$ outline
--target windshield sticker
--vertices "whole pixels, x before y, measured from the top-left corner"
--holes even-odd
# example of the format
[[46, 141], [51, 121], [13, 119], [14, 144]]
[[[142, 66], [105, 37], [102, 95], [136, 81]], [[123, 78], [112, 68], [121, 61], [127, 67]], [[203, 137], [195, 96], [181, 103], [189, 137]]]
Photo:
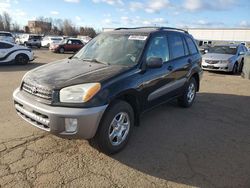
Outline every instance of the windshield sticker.
[[131, 40], [146, 40], [147, 38], [147, 36], [131, 35], [130, 35], [128, 39]]

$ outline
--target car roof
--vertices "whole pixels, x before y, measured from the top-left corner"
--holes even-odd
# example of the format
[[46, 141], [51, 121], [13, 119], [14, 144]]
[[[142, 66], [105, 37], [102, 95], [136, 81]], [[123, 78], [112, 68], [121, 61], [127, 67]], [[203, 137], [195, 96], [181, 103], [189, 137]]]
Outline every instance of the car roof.
[[117, 28], [112, 31], [108, 31], [107, 33], [112, 33], [116, 34], [114, 33], [123, 34], [131, 34], [129, 33], [140, 34], [149, 35], [151, 33], [162, 31], [170, 31], [179, 32], [187, 34], [189, 33], [185, 30], [177, 28], [167, 27], [136, 27], [134, 28]]

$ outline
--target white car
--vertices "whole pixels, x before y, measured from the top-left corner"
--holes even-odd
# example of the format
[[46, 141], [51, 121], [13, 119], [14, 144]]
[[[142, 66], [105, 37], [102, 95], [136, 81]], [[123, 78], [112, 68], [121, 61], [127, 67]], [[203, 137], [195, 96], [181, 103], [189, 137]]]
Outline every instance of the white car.
[[39, 48], [41, 47], [41, 42], [42, 36], [37, 34], [22, 34], [19, 39], [18, 42], [19, 44], [31, 47], [35, 46]]
[[0, 41], [0, 64], [9, 64], [13, 63], [22, 64], [26, 64], [34, 59], [34, 55], [31, 49], [26, 47], [15, 44], [5, 41]]
[[46, 38], [45, 36], [41, 42], [41, 46], [44, 47], [51, 47], [49, 46], [53, 43], [54, 44], [60, 43], [63, 39], [63, 37], [55, 36], [46, 36]]
[[14, 37], [10, 32], [0, 31], [0, 40], [3, 41], [7, 41], [13, 43], [15, 43], [15, 38]]

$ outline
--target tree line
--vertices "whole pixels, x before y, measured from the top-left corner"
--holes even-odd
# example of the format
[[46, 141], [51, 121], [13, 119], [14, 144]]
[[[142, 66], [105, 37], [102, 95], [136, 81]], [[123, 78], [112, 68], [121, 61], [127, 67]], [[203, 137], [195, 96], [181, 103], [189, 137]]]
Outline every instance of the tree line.
[[[51, 29], [49, 30], [46, 28], [41, 27], [41, 34], [52, 35], [60, 35], [71, 36], [75, 36], [79, 35], [88, 36], [92, 38], [96, 36], [96, 32], [94, 28], [92, 27], [76, 27], [74, 23], [69, 19], [60, 19], [54, 18], [40, 17], [35, 20], [37, 21], [41, 21], [51, 23]], [[21, 32], [25, 32], [30, 33], [29, 28], [30, 27], [26, 26], [22, 29], [18, 23], [14, 21], [14, 23], [10, 16], [7, 12], [3, 12], [0, 16], [0, 31], [4, 31]]]

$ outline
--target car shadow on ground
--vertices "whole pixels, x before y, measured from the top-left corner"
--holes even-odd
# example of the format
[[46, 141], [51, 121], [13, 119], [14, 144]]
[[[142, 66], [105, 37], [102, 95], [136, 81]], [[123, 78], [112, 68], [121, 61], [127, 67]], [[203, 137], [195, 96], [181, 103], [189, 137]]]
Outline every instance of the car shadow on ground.
[[44, 65], [46, 63], [39, 63], [31, 62], [25, 65], [9, 64], [10, 65], [4, 64], [0, 65], [0, 72], [8, 72], [23, 71], [28, 71], [37, 67]]
[[135, 128], [128, 146], [121, 152], [113, 156], [113, 158], [126, 165], [144, 173], [162, 179], [193, 186], [202, 187], [250, 187], [250, 105], [250, 97], [233, 95], [204, 93], [198, 94], [196, 103], [189, 109], [179, 108], [176, 102], [165, 104], [145, 114], [141, 120], [141, 126]]

